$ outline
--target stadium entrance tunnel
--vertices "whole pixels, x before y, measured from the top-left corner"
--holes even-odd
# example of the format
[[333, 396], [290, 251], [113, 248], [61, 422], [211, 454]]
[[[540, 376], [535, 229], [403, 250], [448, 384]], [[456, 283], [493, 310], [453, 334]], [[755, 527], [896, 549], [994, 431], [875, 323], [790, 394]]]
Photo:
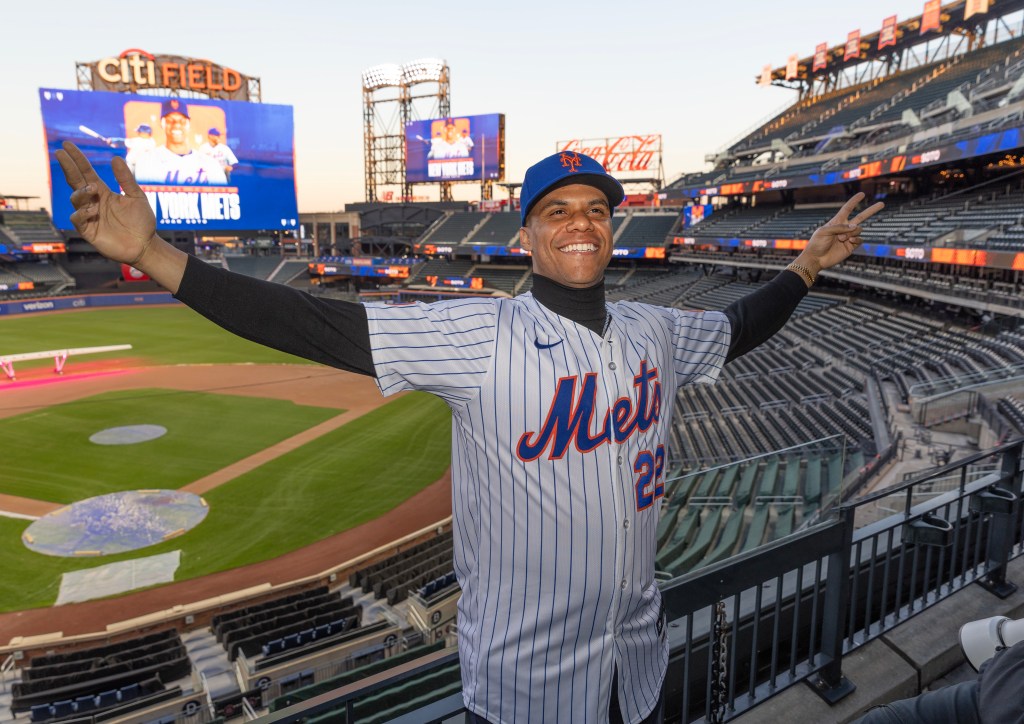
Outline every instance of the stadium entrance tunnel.
[[208, 513], [208, 505], [202, 497], [189, 492], [168, 490], [136, 490], [113, 493], [82, 500], [54, 511], [33, 522], [22, 534], [22, 541], [30, 550], [46, 555], [60, 557], [89, 557], [110, 555], [140, 549], [180, 536], [202, 522]]

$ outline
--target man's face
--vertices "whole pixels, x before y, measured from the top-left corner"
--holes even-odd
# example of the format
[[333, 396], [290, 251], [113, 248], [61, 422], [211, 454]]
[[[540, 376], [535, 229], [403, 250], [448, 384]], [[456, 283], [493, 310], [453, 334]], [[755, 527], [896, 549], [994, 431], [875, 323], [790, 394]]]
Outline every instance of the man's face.
[[541, 198], [532, 208], [520, 233], [521, 246], [532, 253], [533, 271], [568, 287], [581, 288], [592, 286], [600, 281], [611, 258], [613, 248], [610, 205], [603, 192], [595, 187], [582, 184], [572, 184], [553, 190]]
[[208, 140], [211, 146], [216, 146], [219, 142], [219, 136], [212, 134], [208, 134]]
[[179, 144], [184, 143], [187, 135], [189, 124], [189, 119], [181, 113], [170, 113], [162, 118], [162, 124], [166, 135], [171, 142]]

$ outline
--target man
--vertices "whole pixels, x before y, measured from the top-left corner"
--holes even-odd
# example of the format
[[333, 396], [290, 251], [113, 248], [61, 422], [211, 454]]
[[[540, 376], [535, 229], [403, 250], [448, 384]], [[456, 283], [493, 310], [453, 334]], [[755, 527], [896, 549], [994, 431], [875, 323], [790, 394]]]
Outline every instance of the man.
[[139, 124], [135, 129], [136, 136], [125, 139], [125, 145], [127, 149], [126, 162], [134, 174], [139, 159], [156, 148], [156, 143], [152, 136], [152, 130], [149, 124]]
[[72, 189], [73, 221], [80, 234], [104, 255], [145, 272], [203, 315], [243, 337], [334, 366], [374, 376], [383, 395], [409, 389], [427, 390], [447, 401], [453, 413], [453, 514], [455, 568], [463, 592], [459, 602], [459, 644], [465, 704], [474, 722], [567, 721], [661, 722], [668, 647], [654, 570], [656, 533], [675, 390], [680, 384], [714, 382], [726, 361], [747, 352], [780, 328], [821, 270], [844, 260], [859, 242], [860, 223], [882, 207], [879, 203], [849, 220], [860, 195], [850, 200], [829, 224], [819, 229], [788, 271], [723, 312], [688, 312], [629, 302], [605, 303], [602, 275], [613, 253], [611, 214], [624, 197], [622, 186], [591, 157], [561, 152], [529, 168], [521, 191], [521, 244], [533, 255], [534, 291], [512, 299], [475, 298], [411, 305], [356, 304], [318, 299], [293, 289], [218, 270], [173, 248], [155, 235], [155, 222], [144, 195], [116, 158], [113, 170], [126, 195], [111, 194], [79, 151], [69, 142], [57, 156]]
[[221, 133], [218, 128], [214, 127], [208, 130], [207, 138], [207, 142], [200, 147], [199, 151], [208, 155], [215, 159], [220, 166], [225, 176], [226, 181], [230, 183], [230, 176], [234, 166], [238, 164], [238, 159], [230, 148], [226, 143], [221, 141]]
[[190, 116], [188, 106], [176, 97], [163, 100], [161, 107], [161, 123], [166, 143], [139, 157], [135, 164], [134, 175], [137, 182], [164, 185], [222, 185], [226, 183], [226, 177], [219, 163], [210, 156], [194, 151], [189, 144]]

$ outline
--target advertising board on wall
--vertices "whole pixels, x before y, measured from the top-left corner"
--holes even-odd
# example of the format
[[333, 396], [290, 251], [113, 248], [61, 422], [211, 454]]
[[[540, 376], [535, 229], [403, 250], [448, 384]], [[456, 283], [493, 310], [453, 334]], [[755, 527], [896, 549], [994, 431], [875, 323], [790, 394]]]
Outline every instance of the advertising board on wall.
[[601, 163], [608, 172], [621, 180], [627, 180], [637, 177], [651, 178], [660, 177], [662, 165], [662, 138], [660, 134], [646, 134], [594, 139], [573, 139], [556, 142], [556, 152], [575, 152], [589, 156]]

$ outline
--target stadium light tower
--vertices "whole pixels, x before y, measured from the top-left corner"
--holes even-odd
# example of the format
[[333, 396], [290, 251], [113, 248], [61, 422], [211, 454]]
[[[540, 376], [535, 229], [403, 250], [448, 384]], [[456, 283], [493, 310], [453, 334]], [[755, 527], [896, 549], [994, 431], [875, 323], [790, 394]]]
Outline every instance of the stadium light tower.
[[[445, 59], [424, 58], [401, 64], [383, 64], [366, 69], [362, 75], [364, 107], [364, 152], [366, 201], [379, 201], [379, 187], [391, 185], [401, 185], [401, 199], [411, 199], [411, 187], [406, 176], [405, 126], [411, 121], [449, 116], [450, 108], [449, 69]], [[451, 183], [440, 183], [441, 200], [451, 200]]]

